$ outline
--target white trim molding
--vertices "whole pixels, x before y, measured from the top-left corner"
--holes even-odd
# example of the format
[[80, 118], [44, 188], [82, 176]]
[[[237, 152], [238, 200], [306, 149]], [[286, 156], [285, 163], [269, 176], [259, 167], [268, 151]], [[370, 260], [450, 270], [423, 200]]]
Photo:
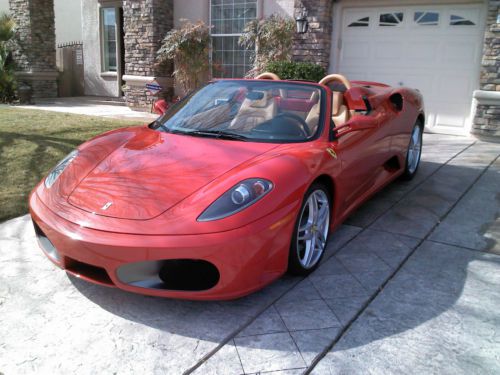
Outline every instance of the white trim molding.
[[163, 87], [172, 87], [174, 81], [172, 77], [162, 77], [146, 76], [126, 75], [122, 75], [122, 79], [127, 85], [134, 86], [144, 86], [149, 83], [155, 81]]
[[15, 75], [18, 79], [22, 79], [34, 81], [56, 80], [60, 74], [56, 71], [18, 71], [14, 73], [16, 74]]
[[500, 107], [500, 91], [493, 91], [475, 90], [473, 93], [473, 97], [475, 101], [476, 101], [478, 105], [499, 105]]

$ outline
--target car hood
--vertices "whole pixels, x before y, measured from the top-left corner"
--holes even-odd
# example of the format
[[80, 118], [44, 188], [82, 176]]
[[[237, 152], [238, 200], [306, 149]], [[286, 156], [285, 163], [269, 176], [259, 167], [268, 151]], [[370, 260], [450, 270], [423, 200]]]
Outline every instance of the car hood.
[[216, 178], [243, 163], [276, 147], [272, 144], [234, 141], [169, 134], [145, 128], [125, 143], [119, 146], [92, 169], [78, 184], [68, 197], [69, 204], [84, 210], [99, 215], [125, 219], [146, 220], [158, 216]]

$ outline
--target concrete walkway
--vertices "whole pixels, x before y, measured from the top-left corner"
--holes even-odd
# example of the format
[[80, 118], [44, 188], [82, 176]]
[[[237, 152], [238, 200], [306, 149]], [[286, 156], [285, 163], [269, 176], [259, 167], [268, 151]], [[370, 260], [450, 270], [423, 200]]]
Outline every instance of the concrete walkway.
[[51, 111], [94, 116], [117, 119], [145, 121], [151, 121], [157, 118], [159, 115], [145, 112], [134, 111], [127, 107], [125, 103], [115, 98], [111, 98], [86, 96], [84, 97], [71, 97], [43, 99], [37, 99], [34, 105], [28, 105], [16, 106], [16, 108], [46, 110]]
[[30, 219], [26, 216], [0, 224], [0, 369], [5, 375], [29, 373], [179, 374], [184, 372], [200, 374], [249, 374], [264, 373], [287, 374], [361, 374], [416, 373], [491, 374], [500, 373], [500, 161], [500, 144], [491, 144], [452, 136], [426, 135], [423, 161], [418, 176], [411, 183], [396, 182], [377, 195], [354, 215], [331, 237], [325, 259], [317, 272], [304, 279], [286, 276], [262, 291], [245, 298], [229, 302], [191, 302], [145, 297], [94, 285], [69, 277], [50, 263], [37, 248]]

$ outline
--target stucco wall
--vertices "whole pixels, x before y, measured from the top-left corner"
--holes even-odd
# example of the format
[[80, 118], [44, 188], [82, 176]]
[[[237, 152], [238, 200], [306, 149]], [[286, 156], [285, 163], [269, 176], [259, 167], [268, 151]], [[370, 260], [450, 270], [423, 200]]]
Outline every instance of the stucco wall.
[[9, 10], [9, 4], [8, 0], [0, 0], [0, 13], [5, 12], [6, 14]]
[[[209, 19], [209, 0], [174, 0], [174, 27], [178, 27], [181, 23], [181, 19], [187, 19], [193, 21], [201, 20], [208, 23]], [[280, 14], [280, 15], [293, 17], [294, 7], [294, 0], [259, 0], [259, 6], [260, 16], [268, 16], [272, 14]]]
[[279, 14], [285, 16], [293, 17], [294, 13], [294, 0], [261, 0], [262, 8], [262, 14], [267, 17], [272, 14]]
[[[80, 0], [54, 0], [56, 43], [57, 44], [74, 41], [82, 41], [82, 36], [81, 7]], [[0, 12], [9, 12], [9, 0], [0, 0]]]
[[84, 63], [84, 75], [85, 95], [108, 96], [118, 96], [119, 92], [118, 90], [117, 75], [105, 77], [101, 76], [101, 57], [100, 44], [99, 21], [99, 7], [97, 1], [82, 1], [82, 16], [85, 21], [82, 28]]
[[82, 41], [82, 9], [80, 0], [54, 0], [55, 6], [54, 13], [55, 11], [55, 22], [56, 42], [57, 44], [75, 41]]

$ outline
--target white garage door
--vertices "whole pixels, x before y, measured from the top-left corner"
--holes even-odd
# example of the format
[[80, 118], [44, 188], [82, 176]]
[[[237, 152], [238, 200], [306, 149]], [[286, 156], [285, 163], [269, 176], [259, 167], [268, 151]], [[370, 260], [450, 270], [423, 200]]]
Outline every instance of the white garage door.
[[477, 89], [479, 78], [479, 69], [482, 50], [483, 14], [481, 6], [403, 6], [395, 8], [360, 8], [344, 9], [339, 61], [339, 71], [352, 79], [378, 81], [394, 85], [402, 85], [419, 89], [423, 94], [425, 99], [428, 129], [432, 131], [453, 134], [466, 133], [470, 122], [470, 114], [473, 89]]

